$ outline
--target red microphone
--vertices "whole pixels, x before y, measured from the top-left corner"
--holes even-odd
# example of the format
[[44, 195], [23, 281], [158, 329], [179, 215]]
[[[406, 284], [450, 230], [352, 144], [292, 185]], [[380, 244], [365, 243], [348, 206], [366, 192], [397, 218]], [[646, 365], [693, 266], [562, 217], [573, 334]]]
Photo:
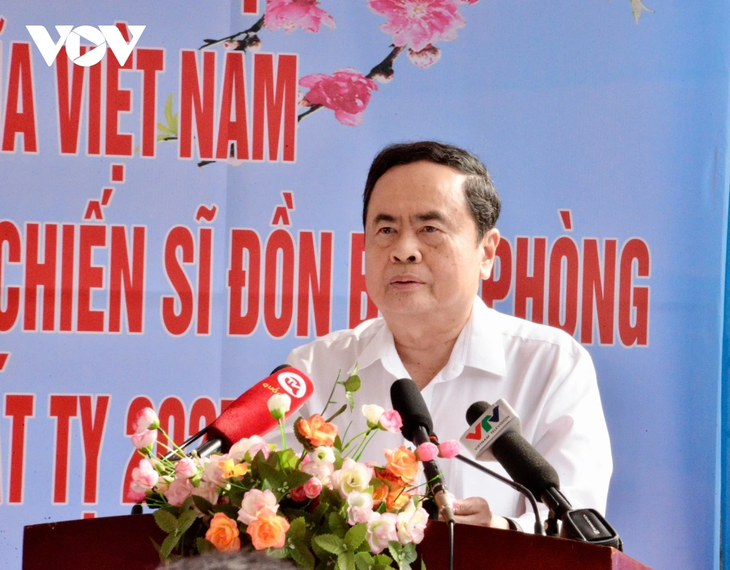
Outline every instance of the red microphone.
[[314, 387], [310, 379], [298, 369], [285, 365], [276, 368], [271, 375], [248, 389], [210, 424], [182, 445], [185, 446], [205, 433], [206, 440], [196, 451], [201, 458], [215, 452], [227, 452], [233, 444], [244, 438], [248, 438], [255, 435], [263, 436], [277, 427], [278, 423], [272, 416], [268, 408], [268, 401], [273, 394], [287, 394], [291, 399], [291, 407], [284, 417], [288, 418], [300, 409], [303, 404], [313, 395]]

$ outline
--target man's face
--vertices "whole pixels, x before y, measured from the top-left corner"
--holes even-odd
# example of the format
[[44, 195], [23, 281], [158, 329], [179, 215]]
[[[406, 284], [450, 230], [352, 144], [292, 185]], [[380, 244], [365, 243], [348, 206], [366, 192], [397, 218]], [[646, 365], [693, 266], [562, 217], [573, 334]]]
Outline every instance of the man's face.
[[369, 295], [385, 317], [396, 316], [435, 318], [442, 316], [458, 319], [469, 312], [481, 278], [486, 279], [490, 273], [499, 236], [497, 230], [492, 230], [477, 243], [477, 228], [467, 204], [463, 189], [466, 176], [451, 167], [422, 161], [390, 168], [376, 183], [369, 202], [365, 230], [366, 284]]

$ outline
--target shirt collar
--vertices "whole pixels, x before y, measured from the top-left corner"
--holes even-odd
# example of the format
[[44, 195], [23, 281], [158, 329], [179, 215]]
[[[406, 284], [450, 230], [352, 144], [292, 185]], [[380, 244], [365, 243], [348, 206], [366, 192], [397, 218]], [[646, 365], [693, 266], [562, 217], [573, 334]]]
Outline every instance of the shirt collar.
[[[475, 297], [472, 312], [458, 338], [444, 371], [448, 376], [459, 375], [466, 365], [498, 376], [505, 376], [506, 370], [504, 348], [498, 320], [498, 313], [485, 305], [481, 298]], [[358, 358], [359, 368], [363, 369], [380, 360], [384, 368], [396, 378], [409, 377], [395, 348], [393, 336], [382, 316], [373, 326], [378, 327]]]

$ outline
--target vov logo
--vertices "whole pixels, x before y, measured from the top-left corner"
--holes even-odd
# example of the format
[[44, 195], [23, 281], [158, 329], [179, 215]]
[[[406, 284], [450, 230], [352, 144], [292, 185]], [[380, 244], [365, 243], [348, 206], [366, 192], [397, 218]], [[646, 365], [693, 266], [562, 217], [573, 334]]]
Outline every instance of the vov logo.
[[[69, 58], [74, 64], [86, 67], [96, 64], [104, 57], [108, 45], [120, 65], [124, 65], [138, 41], [146, 26], [142, 25], [127, 25], [132, 40], [127, 44], [121, 32], [115, 25], [102, 25], [97, 28], [92, 26], [84, 25], [75, 28], [69, 25], [60, 25], [54, 26], [59, 35], [58, 41], [54, 42], [45, 27], [40, 25], [28, 25], [26, 27], [48, 66], [52, 65], [64, 44]], [[81, 42], [82, 38], [96, 46], [81, 56]]]
[[479, 441], [482, 437], [482, 428], [485, 434], [489, 433], [493, 426], [499, 423], [499, 405], [496, 405], [492, 411], [492, 415], [487, 415], [482, 419], [481, 423], [476, 425], [474, 432], [468, 433], [465, 436], [466, 439]]

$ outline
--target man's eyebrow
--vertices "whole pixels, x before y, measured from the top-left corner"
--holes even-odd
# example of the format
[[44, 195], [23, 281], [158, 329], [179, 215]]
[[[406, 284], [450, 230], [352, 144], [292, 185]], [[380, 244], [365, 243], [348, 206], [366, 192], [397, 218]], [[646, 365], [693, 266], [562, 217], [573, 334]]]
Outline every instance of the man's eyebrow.
[[445, 216], [441, 212], [437, 211], [430, 211], [414, 215], [415, 220], [423, 222], [432, 221], [436, 221], [445, 222], [446, 220]]
[[376, 225], [382, 222], [392, 223], [396, 223], [396, 218], [389, 214], [380, 213], [375, 216], [373, 220], [372, 224]]

